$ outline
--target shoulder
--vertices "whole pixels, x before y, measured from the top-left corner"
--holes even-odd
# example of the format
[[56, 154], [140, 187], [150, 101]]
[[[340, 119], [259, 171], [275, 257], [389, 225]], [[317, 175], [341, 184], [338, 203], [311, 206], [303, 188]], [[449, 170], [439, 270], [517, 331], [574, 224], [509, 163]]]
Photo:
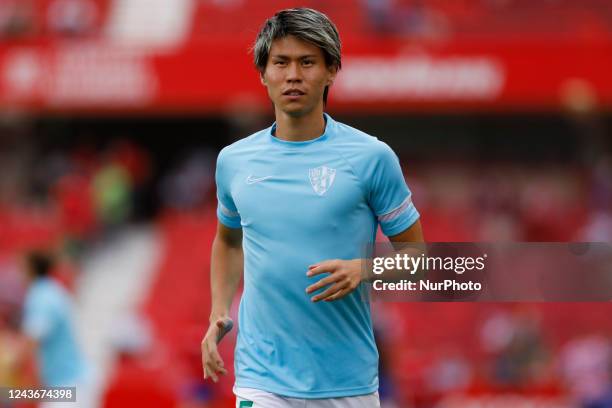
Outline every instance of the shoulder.
[[42, 307], [45, 308], [51, 307], [57, 304], [62, 294], [54, 284], [55, 283], [45, 280], [33, 284], [27, 293], [25, 301], [26, 306], [34, 308]]
[[396, 156], [392, 149], [384, 142], [380, 140], [375, 136], [340, 122], [335, 122], [336, 132], [335, 144], [340, 148], [342, 153], [352, 160], [365, 161], [369, 162], [383, 160], [394, 159]]
[[224, 147], [219, 154], [219, 159], [231, 159], [234, 157], [239, 157], [250, 152], [256, 151], [262, 148], [265, 143], [265, 138], [269, 129], [264, 129], [246, 137], [236, 141], [231, 144]]

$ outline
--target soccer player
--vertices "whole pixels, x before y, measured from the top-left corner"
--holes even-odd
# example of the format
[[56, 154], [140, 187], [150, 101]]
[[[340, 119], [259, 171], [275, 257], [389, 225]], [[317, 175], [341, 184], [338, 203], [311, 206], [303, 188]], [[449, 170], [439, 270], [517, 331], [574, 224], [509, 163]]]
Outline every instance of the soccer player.
[[373, 336], [368, 298], [356, 290], [362, 282], [361, 259], [364, 245], [375, 240], [378, 224], [392, 241], [423, 242], [418, 213], [414, 206], [397, 157], [387, 145], [376, 138], [336, 121], [324, 112], [328, 92], [341, 66], [340, 40], [335, 25], [323, 14], [310, 8], [282, 10], [266, 21], [258, 35], [253, 49], [256, 67], [273, 103], [276, 121], [272, 126], [224, 148], [219, 154], [216, 173], [219, 223], [212, 250], [211, 269], [212, 306], [209, 327], [201, 344], [205, 377], [214, 381], [227, 372], [216, 346], [232, 325], [228, 310], [244, 274], [244, 287], [239, 313], [239, 327], [235, 356], [235, 380], [236, 407], [288, 407], [335, 408], [378, 407], [378, 354]]
[[29, 280], [24, 306], [23, 317], [23, 331], [28, 339], [28, 350], [24, 353], [28, 355], [36, 350], [38, 358], [38, 363], [42, 385], [52, 387], [76, 387], [76, 402], [49, 402], [42, 407], [49, 406], [59, 408], [67, 406], [75, 408], [80, 407], [95, 407], [95, 401], [92, 396], [91, 371], [78, 345], [74, 325], [74, 306], [71, 298], [66, 289], [50, 275], [53, 265], [53, 259], [51, 255], [41, 251], [36, 251], [29, 254], [26, 258], [26, 269]]

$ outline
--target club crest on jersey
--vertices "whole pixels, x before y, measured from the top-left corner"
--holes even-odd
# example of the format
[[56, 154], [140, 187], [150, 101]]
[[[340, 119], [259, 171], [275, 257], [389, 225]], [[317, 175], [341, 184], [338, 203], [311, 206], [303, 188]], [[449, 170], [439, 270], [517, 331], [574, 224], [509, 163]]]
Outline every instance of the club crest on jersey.
[[321, 196], [325, 194], [331, 187], [334, 181], [336, 173], [336, 169], [333, 169], [326, 166], [320, 166], [320, 167], [309, 169], [309, 178], [312, 186], [316, 194]]

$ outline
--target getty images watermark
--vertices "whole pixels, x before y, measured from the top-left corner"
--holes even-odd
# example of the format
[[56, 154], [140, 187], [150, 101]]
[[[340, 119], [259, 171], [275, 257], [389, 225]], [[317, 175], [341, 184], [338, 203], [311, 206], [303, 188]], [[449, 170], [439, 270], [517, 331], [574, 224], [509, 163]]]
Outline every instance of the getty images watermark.
[[[467, 271], [484, 271], [487, 254], [477, 257], [454, 257], [428, 256], [423, 253], [415, 256], [404, 253], [396, 253], [393, 257], [376, 257], [372, 259], [372, 274], [381, 276], [386, 270], [395, 273], [406, 273], [413, 276], [420, 272], [424, 272], [436, 270], [451, 272], [458, 275], [462, 275]], [[466, 282], [453, 279], [445, 279], [441, 281], [426, 279], [411, 280], [401, 279], [397, 282], [387, 282], [382, 279], [374, 279], [373, 284], [374, 290], [409, 291], [439, 291], [443, 290], [464, 291], [482, 291], [482, 283], [470, 280]]]
[[525, 302], [573, 302], [612, 301], [612, 247], [607, 243], [441, 243], [419, 244], [378, 243], [367, 245], [362, 271], [363, 277], [362, 294], [368, 299], [394, 301], [464, 301]]

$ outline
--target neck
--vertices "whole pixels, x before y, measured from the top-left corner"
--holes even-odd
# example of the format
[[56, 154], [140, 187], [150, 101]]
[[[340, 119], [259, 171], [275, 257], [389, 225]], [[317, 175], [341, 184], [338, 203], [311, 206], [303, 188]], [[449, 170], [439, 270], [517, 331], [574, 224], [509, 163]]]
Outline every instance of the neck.
[[314, 139], [322, 135], [325, 130], [325, 122], [322, 107], [319, 109], [315, 109], [311, 112], [302, 116], [292, 116], [282, 111], [276, 110], [276, 127], [275, 136], [280, 139], [288, 141], [306, 141]]

